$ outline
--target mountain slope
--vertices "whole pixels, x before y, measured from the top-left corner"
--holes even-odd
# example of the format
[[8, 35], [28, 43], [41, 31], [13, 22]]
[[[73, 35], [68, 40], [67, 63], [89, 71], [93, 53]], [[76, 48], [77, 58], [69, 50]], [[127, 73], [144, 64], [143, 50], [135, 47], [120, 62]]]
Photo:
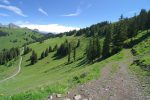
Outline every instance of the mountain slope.
[[[81, 44], [77, 50], [77, 55], [75, 63], [72, 58], [72, 62], [73, 61], [71, 64], [67, 64], [67, 57], [66, 57], [59, 59], [55, 59], [54, 54], [56, 53], [54, 52], [49, 53], [49, 56], [43, 59], [38, 61], [35, 65], [30, 65], [30, 61], [29, 60], [31, 53], [31, 52], [28, 54], [23, 56], [23, 60], [21, 73], [13, 79], [9, 80], [6, 82], [0, 84], [0, 91], [7, 99], [7, 95], [15, 95], [12, 97], [16, 99], [14, 100], [25, 99], [24, 96], [29, 95], [31, 95], [26, 97], [29, 98], [33, 100], [35, 100], [39, 98], [44, 98], [48, 96], [48, 94], [55, 92], [60, 93], [64, 93], [68, 88], [80, 83], [84, 83], [92, 79], [98, 78], [100, 74], [102, 69], [108, 62], [119, 61], [122, 59], [128, 59], [128, 57], [124, 57], [124, 53], [122, 52], [115, 55], [103, 61], [94, 63], [95, 64], [90, 64], [86, 63], [84, 54], [87, 43], [90, 38], [87, 38], [83, 36], [76, 37], [72, 36], [62, 36], [64, 37], [59, 37], [53, 38], [46, 40], [42, 43], [38, 42], [28, 45], [28, 47], [32, 48], [37, 54], [39, 59], [40, 58], [40, 54], [44, 51], [50, 46], [54, 47], [56, 44], [59, 45], [65, 41], [67, 39], [71, 41], [75, 41], [76, 42], [79, 38], [81, 42]], [[112, 69], [111, 73], [114, 74], [118, 70], [117, 66]], [[145, 33], [146, 35], [146, 31], [138, 35], [137, 38], [143, 37]], [[104, 39], [102, 37], [100, 42], [102, 43]], [[6, 90], [10, 89], [9, 90], [9, 91]], [[29, 91], [27, 92], [24, 91]]]
[[43, 36], [43, 35], [38, 33], [32, 32], [32, 30], [20, 28], [0, 28], [0, 32], [5, 32], [6, 34], [6, 36], [0, 36], [0, 43], [2, 43], [1, 46], [0, 51], [3, 49], [8, 49], [14, 47], [20, 47], [25, 44], [28, 43], [34, 42], [36, 38], [39, 38]]

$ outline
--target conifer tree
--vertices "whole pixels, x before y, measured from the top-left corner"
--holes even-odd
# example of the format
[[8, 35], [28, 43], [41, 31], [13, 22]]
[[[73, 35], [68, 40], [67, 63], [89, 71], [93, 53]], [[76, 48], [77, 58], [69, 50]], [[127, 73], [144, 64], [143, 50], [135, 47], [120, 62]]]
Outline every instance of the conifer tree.
[[49, 46], [49, 53], [52, 52], [52, 48], [53, 47]]
[[73, 52], [73, 58], [75, 62], [76, 59], [76, 47], [74, 47]]
[[71, 45], [72, 44], [68, 43], [68, 63], [70, 63], [71, 50]]
[[45, 52], [45, 57], [47, 57], [49, 52], [48, 47]]
[[41, 58], [42, 60], [45, 56], [45, 52], [42, 52], [41, 54]]
[[31, 56], [30, 57], [31, 63], [32, 65], [36, 63], [37, 61], [37, 53], [36, 55], [35, 51], [33, 51]]
[[102, 57], [105, 58], [109, 57], [111, 53], [110, 48], [110, 47], [112, 40], [112, 36], [111, 27], [109, 25], [109, 27], [105, 29], [106, 36], [103, 44], [103, 48]]
[[80, 39], [78, 39], [77, 46], [76, 45], [77, 49], [80, 45]]

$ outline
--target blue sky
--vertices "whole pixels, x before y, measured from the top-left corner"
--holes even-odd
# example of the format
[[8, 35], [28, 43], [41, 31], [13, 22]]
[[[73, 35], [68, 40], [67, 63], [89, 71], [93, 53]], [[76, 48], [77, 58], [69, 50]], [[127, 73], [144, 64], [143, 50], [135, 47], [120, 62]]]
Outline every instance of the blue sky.
[[42, 31], [61, 32], [66, 31], [74, 29], [77, 29], [89, 26], [96, 23], [107, 20], [112, 22], [117, 21], [120, 15], [122, 14], [126, 17], [130, 17], [134, 15], [135, 13], [138, 14], [140, 10], [140, 9], [144, 8], [145, 9], [150, 10], [150, 0], [0, 0], [0, 23], [4, 24], [13, 23], [17, 24], [21, 26], [26, 26], [32, 29], [36, 28]]

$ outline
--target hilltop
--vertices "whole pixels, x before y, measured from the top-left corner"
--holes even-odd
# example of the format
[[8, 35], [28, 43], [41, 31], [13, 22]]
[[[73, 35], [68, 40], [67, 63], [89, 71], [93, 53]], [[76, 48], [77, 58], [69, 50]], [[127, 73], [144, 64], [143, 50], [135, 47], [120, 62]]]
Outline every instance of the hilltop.
[[10, 27], [0, 27], [0, 43], [4, 43], [1, 45], [0, 51], [3, 49], [8, 49], [12, 47], [21, 47], [26, 44], [33, 43], [31, 42], [36, 42], [37, 39], [43, 37], [43, 35], [39, 33], [38, 33], [26, 28], [20, 28], [17, 26], [13, 24], [9, 24]]

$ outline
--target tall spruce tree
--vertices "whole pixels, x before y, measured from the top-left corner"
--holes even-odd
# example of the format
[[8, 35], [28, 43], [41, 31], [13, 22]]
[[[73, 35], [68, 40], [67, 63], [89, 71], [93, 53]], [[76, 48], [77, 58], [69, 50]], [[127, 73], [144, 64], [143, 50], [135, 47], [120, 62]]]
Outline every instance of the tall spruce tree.
[[49, 53], [53, 51], [51, 46], [49, 46]]
[[100, 58], [102, 52], [101, 51], [101, 47], [98, 35], [96, 38], [96, 44], [95, 42], [96, 48], [96, 58]]
[[45, 56], [45, 52], [42, 52], [41, 54], [41, 58], [42, 60]]
[[72, 44], [68, 43], [68, 63], [70, 63], [71, 57], [71, 45]]
[[33, 51], [31, 56], [30, 57], [31, 63], [32, 65], [36, 63], [37, 61], [37, 53], [36, 55], [35, 51]]
[[106, 33], [105, 39], [103, 45], [103, 49], [102, 56], [104, 59], [110, 56], [111, 52], [110, 48], [112, 40], [112, 35], [111, 26], [107, 27], [105, 30], [105, 35]]
[[90, 38], [89, 44], [87, 46], [86, 51], [86, 55], [88, 60], [93, 62], [96, 58], [100, 58], [101, 54], [101, 47], [99, 42], [99, 38], [97, 37], [95, 38], [94, 36], [91, 40]]
[[76, 59], [76, 47], [74, 47], [73, 52], [73, 58], [75, 62]]
[[45, 52], [45, 57], [47, 57], [49, 52], [48, 47]]

